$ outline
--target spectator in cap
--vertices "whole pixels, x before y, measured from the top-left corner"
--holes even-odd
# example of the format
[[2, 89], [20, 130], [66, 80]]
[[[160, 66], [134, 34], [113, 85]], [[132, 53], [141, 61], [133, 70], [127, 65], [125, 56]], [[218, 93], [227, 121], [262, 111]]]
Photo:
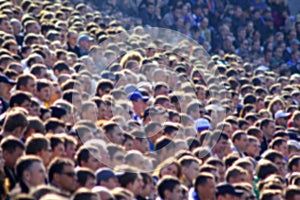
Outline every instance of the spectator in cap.
[[101, 168], [97, 170], [96, 175], [97, 182], [97, 186], [102, 186], [107, 188], [111, 190], [112, 189], [113, 189], [119, 185], [118, 182], [117, 176], [115, 174], [111, 169], [107, 168]]
[[276, 125], [283, 126], [281, 127], [287, 128], [287, 124], [288, 120], [291, 115], [291, 113], [286, 112], [282, 110], [280, 110], [276, 112], [274, 117], [275, 119], [275, 120]]
[[90, 48], [92, 45], [94, 41], [94, 39], [88, 35], [87, 34], [83, 34], [78, 37], [78, 43], [80, 50], [80, 54], [81, 56], [88, 55], [89, 53]]
[[234, 188], [235, 187], [228, 183], [221, 183], [217, 185], [217, 189], [216, 196], [217, 200], [228, 200], [237, 198], [242, 196], [243, 194], [243, 192]]
[[138, 91], [134, 91], [128, 95], [128, 99], [131, 101], [133, 108], [134, 113], [132, 117], [134, 117], [132, 118], [138, 121], [141, 121], [142, 114], [146, 108], [147, 106], [146, 102], [150, 99], [148, 98], [150, 97], [144, 96]]
[[6, 76], [2, 74], [0, 74], [0, 89], [1, 87], [0, 94], [0, 99], [2, 103], [2, 107], [1, 112], [2, 113], [7, 110], [8, 106], [8, 102], [10, 99], [11, 94], [10, 91], [12, 88], [12, 87], [17, 83], [11, 80]]

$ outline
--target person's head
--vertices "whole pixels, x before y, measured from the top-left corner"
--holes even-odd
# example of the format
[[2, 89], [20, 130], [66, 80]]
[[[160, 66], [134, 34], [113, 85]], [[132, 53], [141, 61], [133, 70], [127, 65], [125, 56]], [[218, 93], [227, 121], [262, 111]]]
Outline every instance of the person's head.
[[10, 108], [16, 107], [20, 107], [25, 108], [29, 113], [31, 109], [31, 101], [32, 95], [30, 93], [21, 91], [15, 91], [11, 96], [9, 104]]
[[278, 173], [278, 170], [276, 165], [270, 161], [265, 159], [263, 159], [259, 161], [256, 166], [256, 174], [259, 179], [262, 180], [266, 178], [270, 175]]
[[261, 148], [261, 145], [259, 141], [256, 137], [250, 135], [250, 136], [246, 137], [248, 138], [248, 144], [246, 148], [247, 148], [246, 151], [247, 155], [251, 157], [256, 158], [259, 156]]
[[227, 147], [228, 143], [228, 137], [227, 135], [223, 133], [218, 130], [217, 130], [215, 131], [214, 131], [212, 135], [212, 139], [216, 139], [216, 144], [213, 146], [212, 151], [217, 154], [220, 158], [223, 158], [224, 156], [224, 151]]
[[262, 159], [263, 158], [270, 161], [276, 165], [278, 169], [278, 171], [281, 175], [285, 175], [286, 173], [286, 162], [284, 161], [284, 157], [282, 153], [278, 151], [270, 149], [263, 153], [265, 154], [262, 155]]
[[65, 128], [65, 123], [63, 121], [56, 118], [50, 118], [46, 120], [44, 124], [45, 126], [46, 132], [49, 133], [64, 133], [66, 131]]
[[100, 166], [100, 157], [96, 154], [99, 154], [99, 152], [96, 147], [83, 145], [83, 146], [80, 147], [76, 153], [75, 158], [79, 166], [88, 168], [93, 171], [96, 171]]
[[157, 151], [161, 160], [163, 160], [170, 157], [174, 155], [176, 147], [174, 141], [170, 138], [166, 136], [160, 136], [162, 137], [158, 138], [154, 144], [155, 151]]
[[47, 136], [49, 140], [52, 152], [52, 158], [57, 157], [64, 157], [66, 155], [64, 143], [64, 139], [63, 135], [50, 135], [48, 136]]
[[152, 176], [148, 173], [144, 172], [142, 172], [141, 175], [143, 179], [143, 186], [141, 190], [140, 196], [145, 197], [143, 198], [148, 197], [153, 198], [156, 191], [155, 189], [155, 185], [154, 185]]
[[110, 141], [111, 142], [116, 144], [120, 144], [121, 145], [124, 139], [123, 131], [121, 129], [118, 125], [117, 123], [113, 122], [108, 122], [104, 124], [102, 128], [103, 128], [104, 131], [106, 136]]
[[161, 178], [157, 184], [157, 190], [159, 195], [161, 199], [168, 200], [179, 200], [181, 199], [181, 195], [180, 182], [177, 178], [170, 176], [164, 176], [162, 179]]
[[86, 101], [82, 103], [81, 114], [81, 118], [87, 120], [91, 120], [89, 121], [96, 122], [97, 120], [97, 108], [96, 104], [92, 101]]
[[102, 80], [97, 83], [96, 92], [96, 96], [102, 97], [105, 94], [109, 94], [113, 88], [114, 87], [113, 82], [107, 79], [104, 79]]
[[40, 100], [44, 102], [49, 102], [51, 99], [51, 84], [48, 80], [44, 79], [41, 79], [37, 81], [37, 86], [36, 95], [39, 99]]
[[204, 113], [204, 109], [202, 105], [198, 102], [191, 102], [191, 103], [187, 105], [187, 111], [186, 111], [189, 116], [190, 114], [190, 116], [194, 118], [192, 119], [197, 119], [201, 117], [203, 117]]
[[275, 124], [274, 120], [267, 118], [263, 119], [262, 119], [260, 123], [260, 129], [261, 129], [263, 133], [266, 138], [272, 138], [273, 135], [275, 131]]
[[300, 198], [300, 191], [299, 187], [294, 185], [291, 185], [287, 187], [285, 192], [284, 196], [286, 200], [295, 200], [299, 198]]
[[217, 185], [217, 189], [216, 196], [217, 200], [228, 200], [235, 199], [237, 197], [241, 196], [243, 193], [236, 189], [232, 184], [226, 183], [221, 183]]
[[[10, 93], [12, 88], [15, 84], [15, 82], [11, 80], [5, 75], [0, 75], [0, 88], [1, 86], [0, 94], [0, 98], [1, 96], [4, 100], [9, 101], [11, 93]], [[1, 59], [0, 57], [0, 63], [1, 61], [2, 57]]]
[[30, 73], [34, 75], [37, 78], [35, 79], [40, 79], [47, 78], [48, 74], [47, 76], [47, 69], [46, 65], [42, 64], [36, 64], [32, 65], [30, 69]]
[[77, 177], [74, 169], [74, 165], [73, 161], [67, 158], [62, 158], [58, 157], [53, 160], [50, 163], [48, 168], [48, 172], [49, 182], [55, 185], [63, 191], [69, 192], [73, 192], [76, 188], [77, 183]]
[[117, 173], [119, 171], [124, 171], [118, 177], [119, 182], [120, 186], [129, 190], [136, 196], [139, 195], [140, 191], [140, 189], [143, 185], [142, 177], [140, 173], [137, 171], [139, 171], [137, 168], [126, 166], [125, 165], [123, 170], [122, 167], [124, 166], [118, 166], [122, 169], [116, 169]]
[[13, 30], [12, 29], [11, 25], [9, 21], [9, 18], [5, 15], [0, 15], [0, 30], [1, 30], [7, 33], [12, 33]]
[[212, 199], [214, 198], [217, 191], [216, 188], [215, 178], [213, 174], [205, 172], [201, 172], [203, 173], [198, 174], [195, 179], [193, 184], [196, 192], [199, 196], [202, 199]]
[[246, 152], [247, 148], [246, 150], [248, 143], [247, 134], [243, 131], [237, 131], [233, 133], [232, 137], [232, 141], [235, 146], [238, 150], [239, 151], [243, 153], [244, 152]]
[[243, 182], [245, 182], [250, 179], [247, 177], [249, 176], [247, 171], [242, 168], [238, 166], [233, 166], [229, 168], [228, 168], [225, 175], [225, 178], [228, 183], [233, 184]]
[[286, 139], [282, 137], [278, 137], [274, 139], [273, 139], [269, 145], [270, 145], [271, 149], [272, 149], [276, 150], [280, 152], [286, 157], [288, 157], [289, 153], [288, 152], [288, 147]]
[[144, 170], [145, 168], [145, 164], [143, 163], [145, 163], [143, 154], [140, 151], [136, 150], [132, 150], [128, 151], [125, 155], [124, 160], [125, 164], [127, 164], [127, 165], [135, 167], [141, 170]]
[[125, 154], [124, 149], [121, 145], [113, 144], [109, 144], [108, 146], [107, 144], [107, 149], [109, 154], [111, 163], [113, 167], [118, 166], [116, 165], [120, 165], [124, 163], [124, 158]]
[[31, 155], [27, 155], [21, 157], [17, 160], [15, 169], [16, 173], [16, 176], [20, 178], [22, 182], [26, 184], [28, 188], [29, 187], [35, 187], [39, 185], [45, 184], [46, 178], [47, 177], [45, 167], [40, 157]]
[[103, 186], [109, 189], [113, 189], [119, 185], [117, 176], [115, 174], [111, 169], [107, 168], [99, 168], [96, 173], [97, 185], [99, 186]]
[[96, 192], [91, 191], [89, 188], [79, 188], [72, 196], [72, 200], [83, 200], [81, 199], [88, 200], [98, 200], [99, 198]]
[[35, 133], [37, 134], [33, 134], [28, 138], [27, 139], [25, 144], [26, 150], [26, 154], [29, 155], [35, 155], [40, 156], [43, 160], [44, 165], [47, 166], [50, 161], [51, 153], [51, 148], [49, 140], [43, 135], [41, 134], [39, 134]]
[[96, 184], [96, 178], [95, 173], [91, 170], [87, 168], [83, 167], [79, 167], [81, 168], [76, 169], [77, 180], [79, 188], [80, 187], [84, 187], [90, 189], [92, 189]]
[[259, 197], [260, 200], [275, 200], [279, 199], [279, 200], [283, 199], [282, 196], [282, 192], [280, 190], [270, 189], [267, 189], [263, 190]]
[[33, 75], [29, 74], [23, 74], [19, 76], [18, 77], [16, 83], [16, 89], [19, 90], [29, 92], [32, 94], [35, 94], [36, 90], [36, 79]]
[[145, 132], [137, 130], [134, 130], [128, 135], [133, 136], [134, 149], [135, 149], [143, 153], [147, 152], [148, 150], [149, 152], [149, 146], [146, 134], [145, 133]]
[[25, 147], [24, 145], [19, 139], [12, 136], [8, 136], [2, 140], [0, 145], [2, 150], [3, 158], [5, 161], [5, 166], [6, 166], [11, 169], [13, 169], [18, 158], [22, 156], [24, 153]]
[[18, 138], [22, 138], [24, 135], [24, 133], [28, 125], [28, 121], [26, 115], [20, 110], [19, 109], [12, 111], [8, 112], [5, 119], [2, 127], [3, 129], [4, 134], [13, 135]]
[[182, 168], [182, 172], [186, 181], [191, 185], [194, 179], [199, 173], [199, 169], [201, 162], [199, 160], [192, 156], [182, 156], [184, 157], [180, 158], [178, 162], [179, 162]]
[[300, 172], [300, 156], [296, 155], [293, 156], [289, 158], [287, 166], [289, 171], [292, 173], [295, 172]]

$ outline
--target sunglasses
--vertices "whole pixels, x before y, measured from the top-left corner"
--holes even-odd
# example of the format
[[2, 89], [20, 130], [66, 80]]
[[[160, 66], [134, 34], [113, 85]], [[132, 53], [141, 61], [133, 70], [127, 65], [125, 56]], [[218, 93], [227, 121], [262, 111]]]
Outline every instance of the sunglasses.
[[74, 172], [62, 172], [59, 174], [64, 174], [70, 177], [72, 177], [76, 176], [76, 173]]

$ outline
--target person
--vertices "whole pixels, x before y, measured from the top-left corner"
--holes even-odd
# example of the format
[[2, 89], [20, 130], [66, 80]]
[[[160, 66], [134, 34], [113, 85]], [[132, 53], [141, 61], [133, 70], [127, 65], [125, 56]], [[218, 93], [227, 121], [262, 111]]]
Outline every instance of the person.
[[78, 187], [84, 187], [90, 189], [94, 189], [92, 188], [96, 186], [96, 178], [95, 173], [91, 170], [87, 168], [83, 167], [81, 167], [76, 169], [77, 180], [78, 182]]
[[49, 165], [48, 170], [49, 183], [60, 190], [63, 193], [68, 196], [73, 193], [77, 186], [77, 178], [74, 167], [74, 162], [71, 160], [67, 158], [63, 158], [57, 157], [51, 161]]
[[217, 185], [216, 199], [218, 200], [222, 200], [238, 198], [238, 197], [242, 196], [243, 192], [236, 189], [231, 184], [225, 183], [221, 183]]
[[115, 175], [114, 171], [108, 168], [100, 168], [96, 171], [96, 175], [97, 183], [96, 181], [97, 186], [102, 186], [107, 188], [111, 190], [112, 189], [113, 189], [119, 185], [117, 176]]
[[46, 183], [47, 178], [45, 166], [44, 167], [43, 162], [38, 156], [28, 155], [19, 158], [16, 163], [16, 176], [20, 178], [18, 185], [12, 190], [11, 195], [13, 198], [14, 194], [22, 193], [29, 193], [33, 190], [32, 189], [38, 186]]
[[27, 155], [34, 155], [39, 156], [42, 158], [44, 166], [48, 166], [49, 162], [50, 162], [51, 154], [52, 149], [51, 148], [49, 139], [44, 136], [45, 135], [39, 134], [32, 134], [26, 141], [25, 146], [26, 150], [25, 151]]
[[17, 178], [19, 178], [16, 176], [14, 168], [17, 160], [19, 158], [24, 154], [25, 147], [23, 143], [19, 140], [16, 138], [12, 136], [8, 136], [2, 140], [0, 145], [3, 153], [3, 158], [5, 161], [4, 170], [5, 174], [9, 181], [9, 188], [10, 190], [13, 189], [17, 182]]
[[177, 200], [181, 199], [180, 181], [176, 178], [171, 176], [164, 176], [157, 184], [157, 190], [160, 198], [164, 200], [170, 200], [172, 199]]
[[215, 180], [215, 176], [210, 173], [204, 172], [200, 173], [199, 173], [195, 179], [193, 186], [190, 191], [189, 194], [189, 199], [195, 200], [200, 199], [214, 199], [217, 191]]

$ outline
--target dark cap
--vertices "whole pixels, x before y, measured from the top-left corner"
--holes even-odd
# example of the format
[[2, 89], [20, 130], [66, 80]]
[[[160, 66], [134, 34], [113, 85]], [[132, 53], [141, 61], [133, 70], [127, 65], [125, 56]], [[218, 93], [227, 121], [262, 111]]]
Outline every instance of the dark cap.
[[295, 44], [299, 45], [300, 43], [298, 39], [292, 39], [291, 42], [291, 44]]
[[145, 96], [142, 95], [140, 91], [135, 91], [133, 92], [128, 95], [128, 99], [131, 101], [134, 101], [138, 99], [142, 99], [145, 103], [146, 102], [149, 100], [149, 97]]
[[54, 117], [59, 119], [63, 116], [67, 114], [66, 110], [61, 107], [57, 106], [51, 106], [50, 108], [52, 112], [51, 113], [51, 117]]
[[110, 179], [111, 178], [117, 178], [117, 177], [113, 171], [111, 169], [107, 168], [100, 168], [102, 169], [98, 169], [96, 173], [97, 183], [97, 185], [100, 185], [101, 181], [106, 181]]
[[239, 196], [243, 195], [243, 191], [235, 189], [231, 184], [227, 183], [222, 183], [217, 186], [217, 191], [216, 195], [218, 196], [220, 195], [224, 195], [229, 194], [235, 196]]
[[16, 82], [12, 80], [9, 79], [6, 75], [0, 74], [0, 84], [1, 82], [4, 83], [11, 84], [12, 85], [16, 84]]

